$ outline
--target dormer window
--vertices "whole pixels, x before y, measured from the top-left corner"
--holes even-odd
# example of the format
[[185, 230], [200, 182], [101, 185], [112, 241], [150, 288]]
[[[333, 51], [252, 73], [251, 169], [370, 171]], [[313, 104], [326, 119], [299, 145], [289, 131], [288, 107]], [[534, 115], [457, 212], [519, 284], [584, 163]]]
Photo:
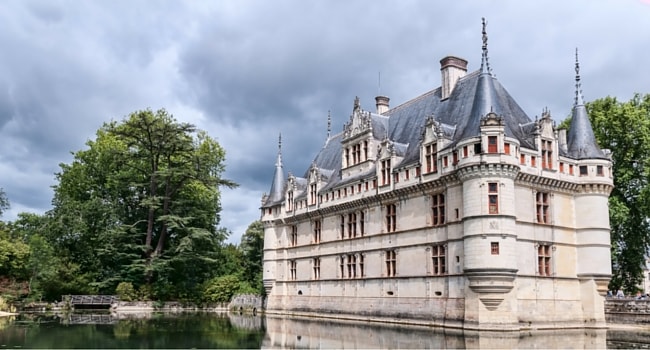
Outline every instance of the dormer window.
[[433, 173], [437, 172], [437, 145], [438, 144], [435, 143], [425, 146], [425, 159], [426, 173]]
[[384, 185], [389, 185], [391, 180], [390, 178], [391, 170], [391, 159], [381, 160], [381, 177], [382, 181], [381, 184]]
[[294, 194], [293, 191], [289, 191], [287, 194], [287, 201], [286, 205], [287, 211], [292, 211], [293, 209], [294, 198]]
[[314, 205], [316, 204], [317, 196], [317, 185], [318, 184], [314, 183], [310, 185], [310, 205]]
[[497, 153], [498, 151], [498, 142], [497, 136], [488, 136], [488, 153]]
[[542, 168], [545, 169], [551, 169], [553, 168], [552, 163], [553, 165], [552, 159], [553, 151], [552, 153], [553, 148], [553, 144], [552, 141], [548, 140], [542, 140]]

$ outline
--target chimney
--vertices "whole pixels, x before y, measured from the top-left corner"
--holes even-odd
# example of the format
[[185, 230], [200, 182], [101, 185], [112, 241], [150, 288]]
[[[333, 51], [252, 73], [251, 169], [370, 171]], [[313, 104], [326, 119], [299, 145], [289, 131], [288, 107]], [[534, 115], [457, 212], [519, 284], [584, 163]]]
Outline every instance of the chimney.
[[377, 114], [382, 114], [387, 111], [389, 110], [389, 98], [385, 96], [377, 96], [375, 97], [376, 103]]
[[459, 78], [465, 76], [467, 72], [467, 60], [453, 56], [447, 56], [440, 60], [442, 80], [441, 83], [441, 99], [443, 100], [448, 98], [452, 92]]

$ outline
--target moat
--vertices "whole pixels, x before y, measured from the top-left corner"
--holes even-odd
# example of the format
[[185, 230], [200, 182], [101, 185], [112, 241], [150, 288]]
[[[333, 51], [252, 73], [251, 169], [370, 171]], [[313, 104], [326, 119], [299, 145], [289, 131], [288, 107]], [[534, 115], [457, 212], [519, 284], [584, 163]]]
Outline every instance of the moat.
[[416, 348], [420, 349], [461, 348], [487, 349], [494, 348], [650, 348], [650, 328], [615, 328], [607, 330], [578, 330], [527, 332], [472, 332], [449, 329], [438, 329], [379, 323], [342, 322], [330, 320], [210, 313], [193, 313], [94, 314], [88, 313], [62, 314], [29, 314], [0, 318], [0, 347], [8, 349], [25, 348], [147, 348], [151, 349], [170, 348], [328, 348]]

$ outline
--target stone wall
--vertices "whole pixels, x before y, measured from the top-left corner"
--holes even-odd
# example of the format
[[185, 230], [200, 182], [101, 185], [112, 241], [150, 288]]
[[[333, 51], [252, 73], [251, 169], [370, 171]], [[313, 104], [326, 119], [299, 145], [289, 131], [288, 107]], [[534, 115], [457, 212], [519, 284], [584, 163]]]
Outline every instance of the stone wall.
[[650, 324], [650, 300], [639, 300], [626, 298], [622, 299], [612, 298], [607, 298], [605, 304], [605, 309], [606, 319], [608, 323], [621, 324], [629, 324], [646, 325]]

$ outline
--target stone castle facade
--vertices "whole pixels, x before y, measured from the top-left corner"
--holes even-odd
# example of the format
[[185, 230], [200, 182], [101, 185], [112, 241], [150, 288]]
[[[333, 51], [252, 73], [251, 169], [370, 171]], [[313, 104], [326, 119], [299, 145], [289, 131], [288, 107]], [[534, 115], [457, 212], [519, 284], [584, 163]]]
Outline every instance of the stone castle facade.
[[484, 29], [481, 68], [468, 74], [466, 60], [451, 56], [441, 59], [442, 86], [391, 109], [388, 97], [377, 96], [375, 112], [364, 110], [357, 98], [342, 132], [328, 136], [304, 177], [284, 176], [280, 151], [270, 193], [263, 198], [261, 219], [264, 224], [264, 283], [267, 293], [267, 312], [359, 319], [377, 319], [479, 330], [508, 330], [605, 326], [604, 298], [611, 272], [608, 197], [613, 185], [609, 152], [598, 148], [581, 93], [578, 61], [576, 56], [576, 92], [569, 132], [557, 129], [548, 110], [539, 119], [531, 120], [491, 73], [487, 53], [487, 38]]

